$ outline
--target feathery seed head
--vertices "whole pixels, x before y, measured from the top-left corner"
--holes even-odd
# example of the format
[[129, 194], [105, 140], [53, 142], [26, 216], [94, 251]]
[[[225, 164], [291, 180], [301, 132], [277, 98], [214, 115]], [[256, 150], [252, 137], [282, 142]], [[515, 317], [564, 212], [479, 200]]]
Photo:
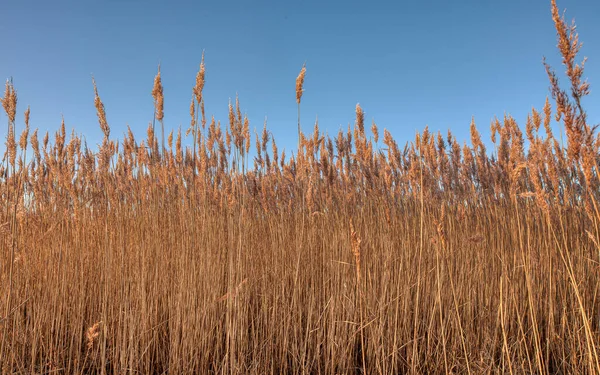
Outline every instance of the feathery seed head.
[[350, 219], [350, 226], [351, 244], [352, 252], [355, 258], [356, 272], [358, 281], [360, 281], [361, 275], [361, 250], [360, 248], [362, 240], [358, 233], [355, 230], [352, 219]]
[[97, 111], [97, 115], [99, 122], [100, 127], [104, 135], [105, 139], [108, 139], [110, 133], [110, 129], [107, 123], [104, 105], [103, 104], [99, 96], [95, 79], [92, 77], [94, 92], [95, 96], [94, 101], [95, 107]]
[[9, 119], [9, 123], [14, 123], [16, 115], [17, 99], [17, 95], [13, 85], [11, 81], [7, 80], [5, 90], [4, 96], [1, 101], [2, 101], [2, 105]]
[[197, 104], [202, 102], [202, 93], [205, 82], [205, 70], [204, 57], [204, 53], [203, 51], [202, 55], [200, 67], [196, 77], [196, 83], [193, 92], [195, 96]]
[[162, 121], [164, 117], [164, 111], [163, 113], [164, 105], [163, 87], [162, 84], [161, 79], [160, 64], [158, 67], [158, 71], [155, 77], [154, 81], [154, 85], [152, 91], [152, 97], [154, 98], [155, 110], [156, 119], [159, 121]]
[[41, 155], [40, 154], [38, 136], [38, 129], [35, 129], [31, 137], [31, 142], [32, 148], [37, 159], [40, 159]]
[[14, 130], [14, 127], [11, 123], [9, 126], [9, 132], [7, 138], [6, 144], [9, 157], [9, 161], [10, 163], [13, 167], [15, 166], [16, 154], [16, 146]]
[[190, 105], [190, 113], [191, 121], [190, 126], [188, 130], [186, 136], [191, 131], [194, 129], [196, 123], [195, 116], [195, 106], [194, 97], [192, 97]]
[[356, 106], [356, 126], [360, 135], [363, 136], [364, 134], [364, 113], [362, 109], [358, 103]]
[[97, 322], [87, 329], [86, 333], [86, 337], [87, 345], [88, 350], [91, 350], [93, 348], [94, 344], [100, 333], [100, 327], [101, 321]]
[[379, 139], [379, 135], [378, 128], [374, 120], [372, 123], [371, 130], [374, 136], [374, 140], [376, 144], [377, 143]]
[[304, 82], [306, 70], [305, 65], [305, 63], [296, 79], [296, 100], [298, 104], [300, 104], [302, 95], [304, 90], [303, 89]]
[[19, 145], [22, 150], [25, 150], [27, 146], [27, 141], [29, 133], [29, 122], [30, 108], [28, 107], [24, 114], [25, 120], [25, 128], [21, 134]]

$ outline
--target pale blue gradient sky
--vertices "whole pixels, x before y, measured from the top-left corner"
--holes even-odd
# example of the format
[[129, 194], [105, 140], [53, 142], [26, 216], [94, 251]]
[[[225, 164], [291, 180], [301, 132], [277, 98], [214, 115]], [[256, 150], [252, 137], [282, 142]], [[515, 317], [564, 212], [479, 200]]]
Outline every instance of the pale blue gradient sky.
[[[21, 1], [6, 1], [0, 6], [3, 55], [0, 59], [0, 78], [13, 77], [19, 98], [18, 132], [22, 127], [22, 112], [31, 104], [31, 126], [54, 134], [64, 114], [67, 129], [85, 135], [91, 147], [101, 142], [101, 133], [95, 116], [91, 75], [95, 76], [112, 131], [110, 136], [122, 138], [128, 123], [140, 141], [153, 115], [152, 83], [160, 61], [164, 86], [166, 128], [188, 127], [191, 92], [203, 49], [207, 68], [205, 92], [206, 112], [226, 124], [228, 99], [239, 93], [242, 111], [249, 116], [251, 127], [261, 130], [265, 116], [281, 150], [295, 151], [297, 109], [295, 99], [295, 79], [304, 61], [308, 66], [302, 105], [303, 130], [310, 131], [318, 114], [321, 129], [332, 135], [353, 121], [356, 102], [362, 105], [368, 125], [374, 119], [381, 129], [387, 128], [401, 145], [427, 125], [434, 131], [451, 129], [461, 140], [468, 140], [471, 115], [488, 141], [490, 119], [508, 112], [523, 126], [532, 105], [541, 110], [549, 85], [542, 63], [544, 54], [563, 78], [550, 11], [550, 0], [378, 1], [147, 1], [138, 0], [78, 1]], [[590, 79], [592, 94], [585, 102], [591, 123], [600, 123], [600, 108], [595, 88], [600, 82], [600, 0], [558, 0], [569, 21], [575, 18], [583, 45], [582, 54], [589, 57], [585, 76]], [[0, 136], [5, 137], [6, 126], [0, 126]]]

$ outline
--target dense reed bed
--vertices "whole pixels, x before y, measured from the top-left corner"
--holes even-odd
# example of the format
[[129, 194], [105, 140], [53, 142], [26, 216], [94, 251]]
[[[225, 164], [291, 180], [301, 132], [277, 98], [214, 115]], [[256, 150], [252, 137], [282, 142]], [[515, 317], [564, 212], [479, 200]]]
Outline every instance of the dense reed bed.
[[[290, 157], [280, 152], [267, 129], [253, 136], [237, 101], [230, 105], [228, 125], [222, 127], [205, 116], [203, 93], [205, 67], [202, 61], [193, 91], [189, 132], [164, 134], [160, 70], [154, 85], [155, 120], [142, 141], [129, 132], [123, 140], [112, 139], [101, 99], [94, 83], [96, 110], [105, 141], [95, 153], [73, 133], [68, 140], [64, 124], [52, 138], [30, 131], [28, 108], [24, 126], [15, 123], [17, 96], [10, 81], [1, 101], [8, 117], [8, 134], [0, 176], [0, 363], [2, 374], [133, 374], [194, 373], [303, 374], [506, 373], [511, 374], [600, 373], [600, 214], [598, 209], [600, 142], [580, 102], [590, 90], [576, 61], [579, 44], [574, 28], [565, 24], [553, 0], [552, 11], [569, 86], [563, 90], [552, 68], [546, 65], [552, 93], [540, 110], [533, 109], [523, 130], [510, 115], [491, 123], [493, 150], [487, 150], [473, 122], [470, 146], [451, 135], [423, 131], [404, 147], [399, 146], [388, 131], [364, 123], [363, 109], [357, 105], [355, 126], [330, 139], [315, 126], [311, 135], [300, 132], [300, 114], [305, 68], [297, 79], [299, 151]], [[552, 132], [552, 117], [565, 128], [566, 146]], [[192, 146], [184, 147], [182, 137], [188, 137]]]

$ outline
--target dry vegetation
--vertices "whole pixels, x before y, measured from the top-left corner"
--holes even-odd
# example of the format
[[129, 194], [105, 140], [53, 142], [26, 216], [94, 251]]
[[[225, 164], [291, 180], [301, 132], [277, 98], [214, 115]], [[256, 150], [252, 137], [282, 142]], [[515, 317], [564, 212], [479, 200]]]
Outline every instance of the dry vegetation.
[[[579, 46], [574, 27], [566, 25], [552, 0], [552, 11], [570, 90], [561, 89], [552, 68], [546, 66], [551, 85], [551, 97], [540, 111], [532, 110], [523, 132], [510, 115], [491, 124], [494, 152], [487, 151], [473, 122], [470, 145], [461, 145], [453, 135], [432, 134], [426, 129], [402, 150], [385, 129], [381, 140], [375, 123], [367, 135], [362, 109], [357, 105], [355, 126], [331, 139], [315, 128], [311, 135], [299, 134], [300, 151], [292, 158], [280, 153], [266, 128], [254, 137], [237, 101], [229, 107], [229, 124], [221, 128], [212, 118], [208, 125], [203, 104], [204, 62], [197, 76], [191, 106], [190, 147], [182, 147], [182, 133], [164, 135], [160, 71], [152, 93], [156, 108], [155, 119], [144, 140], [136, 140], [130, 130], [122, 141], [111, 140], [102, 102], [94, 82], [96, 110], [105, 139], [98, 153], [91, 152], [74, 133], [67, 141], [64, 122], [51, 143], [48, 134], [29, 133], [29, 108], [21, 135], [16, 134], [16, 92], [9, 81], [2, 102], [8, 117], [8, 136], [0, 176], [0, 363], [2, 374], [165, 373], [335, 374], [478, 373], [600, 373], [600, 243], [599, 182], [600, 141], [580, 104], [589, 87], [582, 79], [583, 65], [575, 62]], [[563, 146], [551, 129], [552, 116], [564, 126], [567, 144]], [[301, 104], [304, 68], [297, 80], [297, 103]]]

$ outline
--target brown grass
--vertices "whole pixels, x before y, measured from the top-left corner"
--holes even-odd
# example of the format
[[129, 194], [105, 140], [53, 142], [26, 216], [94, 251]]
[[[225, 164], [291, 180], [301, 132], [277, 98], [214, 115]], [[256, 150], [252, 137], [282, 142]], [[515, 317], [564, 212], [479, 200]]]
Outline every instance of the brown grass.
[[[192, 93], [190, 134], [194, 145], [183, 147], [181, 131], [159, 148], [152, 123], [144, 140], [136, 140], [131, 130], [122, 141], [111, 139], [105, 111], [94, 80], [95, 104], [104, 139], [99, 152], [93, 152], [73, 133], [68, 140], [63, 122], [52, 143], [47, 132], [40, 144], [37, 129], [29, 136], [29, 108], [18, 143], [15, 119], [17, 100], [15, 87], [8, 81], [2, 103], [8, 118], [6, 148], [0, 171], [0, 370], [1, 374], [174, 373], [326, 374], [477, 373], [600, 373], [598, 346], [600, 342], [600, 215], [598, 207], [600, 139], [589, 124], [580, 100], [590, 91], [582, 80], [583, 66], [575, 62], [579, 46], [574, 28], [566, 25], [552, 0], [552, 13], [570, 88], [561, 89], [556, 73], [547, 65], [554, 110], [548, 99], [540, 112], [533, 109], [524, 132], [510, 115], [492, 122], [493, 157], [472, 120], [470, 145], [425, 129], [402, 149], [385, 128], [381, 145], [377, 125], [371, 125], [372, 137], [366, 135], [363, 109], [357, 104], [355, 126], [330, 139], [315, 126], [313, 134], [304, 135], [299, 128], [299, 151], [287, 160], [265, 126], [252, 151], [248, 118], [242, 117], [239, 100], [229, 106], [229, 123], [223, 127], [213, 119], [207, 128], [202, 94], [205, 78], [204, 57]], [[163, 121], [160, 70], [153, 90], [156, 120]], [[552, 115], [563, 123], [568, 145], [563, 147], [549, 127]], [[297, 105], [301, 104], [305, 67], [296, 80]], [[249, 152], [256, 156], [250, 168]]]

